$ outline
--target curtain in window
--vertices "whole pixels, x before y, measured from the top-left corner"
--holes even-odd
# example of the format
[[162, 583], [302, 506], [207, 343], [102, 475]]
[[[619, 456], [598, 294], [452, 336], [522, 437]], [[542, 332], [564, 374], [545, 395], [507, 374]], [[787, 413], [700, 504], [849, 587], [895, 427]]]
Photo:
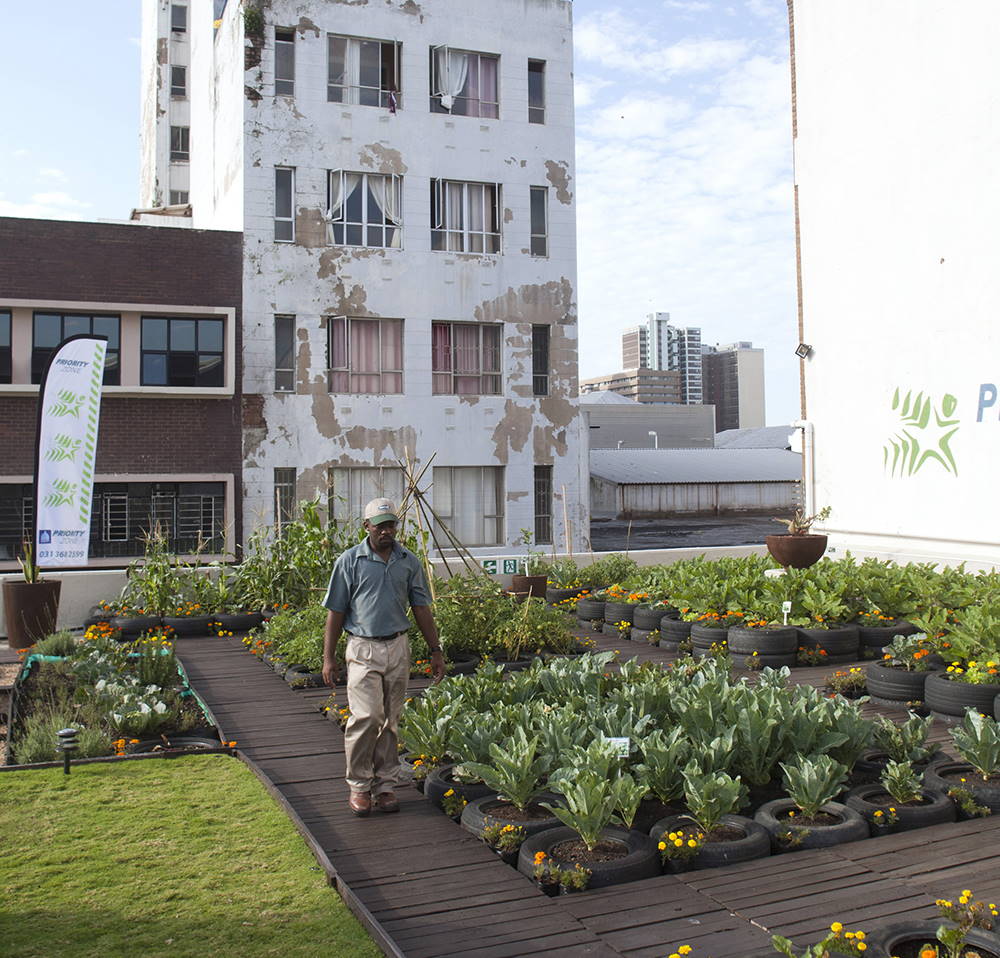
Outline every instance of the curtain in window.
[[445, 199], [445, 227], [448, 232], [448, 249], [454, 251], [460, 251], [464, 250], [463, 233], [464, 214], [463, 216], [464, 191], [462, 183], [449, 182], [443, 185], [446, 192]]
[[[387, 222], [397, 227], [402, 225], [401, 208], [401, 180], [395, 176], [368, 175], [368, 185], [377, 205], [384, 215]], [[386, 246], [393, 248], [400, 248], [401, 233], [399, 229], [387, 229], [387, 239]]]
[[459, 395], [476, 394], [480, 393], [480, 331], [477, 325], [455, 325], [454, 330], [455, 352], [455, 375], [456, 391]]
[[329, 44], [328, 99], [335, 102], [358, 103], [358, 87], [360, 76], [360, 46], [357, 40], [351, 40], [341, 37], [330, 37]]
[[484, 252], [483, 244], [484, 220], [483, 204], [484, 200], [484, 187], [480, 184], [467, 184], [469, 248], [471, 252]]
[[351, 378], [351, 391], [358, 393], [381, 393], [379, 329], [379, 320], [351, 319], [349, 342]]
[[480, 106], [479, 117], [497, 118], [498, 114], [497, 104], [498, 100], [497, 89], [497, 72], [498, 60], [493, 58], [480, 57], [479, 61], [480, 65], [480, 88], [479, 92]]
[[[382, 392], [387, 393], [402, 393], [402, 366], [403, 340], [402, 333], [403, 325], [401, 320], [382, 320], [381, 325]], [[392, 372], [397, 369], [401, 372]]]
[[333, 223], [343, 223], [347, 200], [358, 187], [362, 179], [362, 174], [346, 173], [342, 171], [335, 171], [330, 174], [330, 206], [326, 211], [324, 215], [327, 225], [327, 242], [331, 245], [336, 242], [333, 229]]
[[434, 93], [440, 95], [441, 106], [450, 112], [454, 104], [454, 100], [462, 91], [465, 86], [469, 71], [469, 58], [467, 54], [452, 51], [445, 47], [435, 49], [435, 70], [437, 78], [437, 89]]
[[452, 512], [450, 527], [457, 538], [464, 544], [476, 545], [483, 544], [483, 519], [484, 509], [482, 468], [452, 468]]
[[440, 323], [432, 323], [432, 352], [433, 390], [434, 394], [447, 394], [452, 392], [451, 328], [448, 324]]
[[329, 389], [333, 392], [349, 392], [347, 340], [346, 317], [331, 317], [329, 321], [330, 325], [330, 358]]

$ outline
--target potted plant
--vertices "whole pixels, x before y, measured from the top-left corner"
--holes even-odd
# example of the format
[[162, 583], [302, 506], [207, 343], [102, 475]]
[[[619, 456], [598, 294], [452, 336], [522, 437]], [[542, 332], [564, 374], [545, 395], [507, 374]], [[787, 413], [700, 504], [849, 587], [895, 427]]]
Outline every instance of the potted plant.
[[827, 536], [809, 533], [813, 524], [827, 519], [832, 511], [829, 506], [812, 515], [806, 516], [801, 508], [797, 509], [791, 519], [775, 518], [775, 521], [785, 524], [789, 533], [765, 536], [765, 543], [769, 553], [780, 566], [802, 569], [811, 566], [821, 558], [827, 547]]
[[932, 650], [930, 641], [924, 633], [906, 635], [896, 635], [885, 649], [882, 659], [867, 666], [867, 680], [869, 693], [878, 704], [920, 703], [924, 701], [925, 684], [932, 670]]
[[915, 829], [956, 820], [956, 809], [951, 799], [943, 792], [922, 786], [916, 773], [908, 761], [889, 761], [878, 783], [860, 785], [849, 792], [846, 804], [860, 813], [870, 824], [875, 834]]
[[759, 808], [754, 817], [771, 835], [772, 848], [777, 852], [801, 848], [821, 848], [869, 837], [868, 824], [857, 811], [833, 801], [847, 777], [847, 767], [824, 754], [809, 758], [801, 758], [795, 763], [781, 763], [788, 798], [767, 802]]
[[939, 715], [961, 717], [968, 707], [992, 715], [994, 699], [1000, 692], [1000, 599], [977, 606], [970, 606], [957, 613], [957, 620], [947, 635], [951, 663], [945, 670], [929, 675], [925, 687], [925, 700], [928, 708]]
[[974, 709], [968, 709], [962, 724], [951, 729], [951, 735], [962, 762], [943, 762], [931, 766], [923, 773], [926, 786], [947, 792], [955, 788], [960, 788], [969, 792], [977, 804], [987, 807], [995, 814], [1000, 812], [1000, 728], [996, 719], [984, 715]]
[[527, 554], [523, 562], [524, 573], [512, 575], [511, 591], [517, 595], [545, 598], [546, 594], [548, 567], [543, 553], [530, 550], [530, 545], [533, 537], [530, 529], [522, 528], [520, 542], [527, 547]]
[[873, 747], [862, 752], [852, 771], [852, 781], [859, 785], [876, 782], [890, 761], [910, 763], [921, 774], [940, 753], [937, 743], [928, 743], [928, 737], [934, 722], [932, 716], [920, 717], [910, 710], [907, 720], [898, 724], [882, 715], [875, 715], [873, 722]]
[[32, 543], [24, 541], [22, 547], [22, 555], [18, 560], [22, 570], [23, 580], [4, 579], [2, 590], [8, 645], [14, 650], [25, 649], [54, 631], [56, 626], [61, 585], [61, 580], [43, 578], [34, 560]]

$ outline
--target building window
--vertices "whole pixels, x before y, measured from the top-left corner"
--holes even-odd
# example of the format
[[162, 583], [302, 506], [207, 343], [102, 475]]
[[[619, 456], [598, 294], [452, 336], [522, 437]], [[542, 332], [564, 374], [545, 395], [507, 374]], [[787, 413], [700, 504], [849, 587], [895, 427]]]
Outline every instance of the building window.
[[[503, 467], [433, 467], [433, 499], [435, 512], [456, 538], [465, 546], [484, 546], [501, 544], [504, 540], [504, 519], [503, 510], [504, 496]], [[439, 529], [438, 534], [439, 541], [446, 541]]]
[[338, 170], [330, 172], [328, 180], [328, 214], [333, 245], [401, 248], [402, 218], [401, 205], [402, 181], [400, 176], [349, 172]]
[[189, 201], [189, 191], [173, 190], [169, 190], [169, 201], [170, 205], [186, 205]]
[[295, 511], [296, 495], [296, 473], [294, 468], [275, 468], [273, 472], [274, 478], [274, 510], [275, 522], [279, 527], [293, 520]]
[[295, 391], [294, 347], [295, 325], [295, 317], [290, 315], [275, 315], [275, 391], [290, 392]]
[[433, 394], [483, 395], [499, 395], [501, 391], [501, 324], [472, 324], [436, 322], [432, 324], [432, 372]]
[[295, 33], [293, 29], [275, 27], [275, 95], [294, 96], [295, 50], [294, 43]]
[[172, 97], [186, 97], [186, 67], [182, 66], [171, 66], [171, 88], [170, 93]]
[[403, 322], [399, 319], [367, 319], [339, 316], [329, 317], [328, 379], [330, 392], [339, 393], [382, 394], [398, 394], [403, 392]]
[[532, 256], [546, 257], [548, 253], [548, 187], [530, 187], [530, 223], [531, 227], [530, 250]]
[[528, 123], [545, 124], [545, 61], [528, 59]]
[[328, 506], [330, 519], [355, 525], [360, 523], [365, 503], [380, 496], [388, 498], [398, 505], [402, 502], [404, 491], [404, 475], [402, 469], [395, 467], [329, 467], [328, 472]]
[[552, 476], [554, 468], [550, 465], [535, 465], [534, 470], [534, 538], [535, 544], [551, 544], [553, 540], [552, 510], [553, 496]]
[[436, 46], [430, 50], [431, 112], [487, 118], [498, 118], [498, 56], [452, 49], [446, 46]]
[[401, 106], [400, 63], [400, 44], [396, 42], [328, 35], [328, 102], [387, 107], [393, 112]]
[[171, 28], [172, 32], [182, 33], [187, 31], [187, 6], [182, 4], [171, 4]]
[[141, 321], [141, 386], [203, 387], [220, 387], [225, 385], [224, 358], [224, 324], [222, 320], [206, 319], [143, 317]]
[[170, 150], [170, 160], [188, 162], [190, 157], [189, 142], [189, 128], [185, 126], [170, 126], [171, 143]]
[[11, 313], [7, 311], [0, 311], [0, 384], [10, 384], [12, 380], [12, 342]]
[[498, 184], [474, 183], [432, 179], [430, 200], [431, 206], [432, 250], [480, 253], [500, 253], [500, 218], [499, 214], [500, 188]]
[[545, 396], [549, 394], [549, 359], [550, 327], [546, 325], [532, 325], [532, 382], [533, 394], [537, 396]]
[[31, 383], [40, 383], [50, 355], [62, 341], [74, 335], [85, 334], [106, 336], [108, 340], [103, 381], [104, 385], [120, 385], [120, 318], [116, 316], [77, 315], [38, 311], [33, 314], [33, 339], [31, 359]]
[[275, 176], [274, 239], [279, 242], [294, 242], [295, 236], [294, 205], [294, 169], [283, 167], [275, 167]]

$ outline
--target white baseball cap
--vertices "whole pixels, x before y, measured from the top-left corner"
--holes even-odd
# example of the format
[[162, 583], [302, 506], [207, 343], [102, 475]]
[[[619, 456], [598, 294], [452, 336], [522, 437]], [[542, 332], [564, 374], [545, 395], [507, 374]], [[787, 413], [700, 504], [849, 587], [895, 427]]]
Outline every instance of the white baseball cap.
[[396, 508], [393, 502], [385, 498], [377, 498], [368, 502], [364, 509], [363, 517], [373, 525], [377, 525], [388, 521], [397, 522]]

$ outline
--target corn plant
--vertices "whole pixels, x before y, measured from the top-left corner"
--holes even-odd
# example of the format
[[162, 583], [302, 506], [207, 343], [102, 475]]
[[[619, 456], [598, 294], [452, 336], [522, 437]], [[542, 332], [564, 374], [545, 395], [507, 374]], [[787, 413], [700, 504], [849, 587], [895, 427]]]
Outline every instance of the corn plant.
[[842, 764], [833, 760], [829, 755], [820, 755], [810, 758], [801, 758], [795, 763], [781, 763], [786, 791], [804, 817], [811, 818], [815, 817], [822, 806], [831, 801], [840, 790], [847, 776], [848, 768]]
[[1000, 730], [995, 719], [985, 716], [971, 707], [966, 712], [963, 722], [951, 729], [951, 736], [962, 759], [969, 764], [987, 781], [991, 775], [1000, 772]]
[[563, 779], [558, 786], [565, 802], [565, 807], [543, 802], [541, 804], [566, 825], [576, 831], [588, 850], [593, 850], [600, 838], [601, 833], [613, 820], [618, 797], [611, 782], [590, 769], [583, 769], [573, 781]]
[[720, 824], [723, 815], [734, 813], [746, 799], [748, 793], [746, 787], [739, 778], [734, 778], [724, 772], [704, 773], [693, 762], [683, 772], [685, 798], [690, 817], [707, 835]]
[[928, 760], [937, 750], [937, 745], [927, 745], [927, 739], [934, 720], [931, 716], [922, 718], [910, 711], [908, 719], [899, 725], [881, 715], [875, 716], [873, 730], [873, 740], [875, 745], [886, 753], [890, 760], [901, 762], [920, 762]]
[[490, 764], [471, 762], [465, 763], [465, 769], [482, 780], [486, 785], [497, 792], [502, 799], [509, 801], [519, 809], [524, 809], [539, 792], [541, 780], [548, 770], [545, 759], [537, 754], [538, 740], [537, 735], [529, 739], [523, 728], [518, 728], [500, 744], [494, 743], [490, 744]]
[[902, 804], [916, 803], [921, 799], [922, 793], [920, 782], [911, 765], [907, 762], [889, 761], [879, 780], [881, 785], [897, 803]]

